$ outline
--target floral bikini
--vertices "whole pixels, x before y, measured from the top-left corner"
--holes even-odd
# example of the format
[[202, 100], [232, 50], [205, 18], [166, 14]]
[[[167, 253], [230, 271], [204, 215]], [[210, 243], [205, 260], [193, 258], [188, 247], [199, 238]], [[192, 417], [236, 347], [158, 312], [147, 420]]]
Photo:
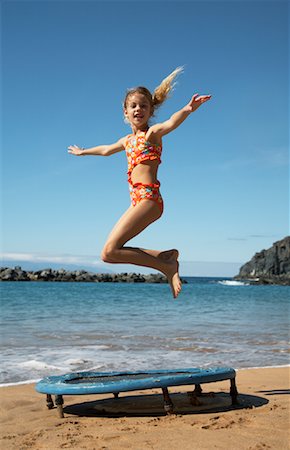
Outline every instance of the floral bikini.
[[145, 138], [147, 132], [141, 132], [137, 135], [129, 135], [125, 142], [125, 147], [128, 163], [128, 176], [129, 188], [131, 200], [131, 205], [136, 206], [142, 199], [148, 199], [155, 202], [159, 205], [161, 212], [163, 209], [163, 201], [159, 190], [160, 184], [159, 180], [156, 183], [146, 184], [140, 182], [132, 184], [131, 175], [134, 167], [146, 160], [156, 160], [161, 163], [162, 146], [148, 142]]

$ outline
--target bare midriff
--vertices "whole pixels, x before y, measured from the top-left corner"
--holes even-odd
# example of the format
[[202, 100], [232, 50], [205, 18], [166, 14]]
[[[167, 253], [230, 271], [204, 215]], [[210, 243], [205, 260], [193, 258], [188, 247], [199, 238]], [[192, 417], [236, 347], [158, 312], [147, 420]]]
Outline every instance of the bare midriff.
[[131, 174], [131, 180], [132, 184], [139, 183], [149, 184], [156, 183], [157, 181], [157, 174], [158, 170], [159, 162], [158, 160], [144, 160], [136, 166], [134, 168]]

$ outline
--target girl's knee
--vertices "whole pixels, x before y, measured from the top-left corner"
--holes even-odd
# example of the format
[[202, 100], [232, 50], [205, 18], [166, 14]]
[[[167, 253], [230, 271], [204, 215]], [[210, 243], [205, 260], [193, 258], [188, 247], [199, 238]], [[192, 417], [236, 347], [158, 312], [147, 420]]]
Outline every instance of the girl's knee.
[[116, 257], [116, 248], [113, 244], [109, 243], [106, 243], [102, 251], [101, 256], [102, 261], [110, 263], [114, 262]]

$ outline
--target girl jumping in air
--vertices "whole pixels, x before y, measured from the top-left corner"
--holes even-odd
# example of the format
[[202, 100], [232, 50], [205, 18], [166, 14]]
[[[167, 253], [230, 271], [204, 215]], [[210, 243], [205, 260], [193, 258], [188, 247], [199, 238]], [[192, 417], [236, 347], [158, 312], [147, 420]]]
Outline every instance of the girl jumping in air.
[[125, 118], [132, 128], [132, 133], [122, 138], [110, 145], [103, 145], [86, 149], [74, 145], [68, 147], [68, 152], [77, 156], [92, 155], [109, 156], [115, 153], [125, 150], [128, 162], [128, 177], [131, 205], [115, 225], [108, 238], [102, 251], [102, 260], [109, 263], [128, 263], [152, 268], [161, 272], [168, 278], [174, 299], [181, 292], [181, 281], [179, 275], [178, 251], [174, 249], [163, 251], [124, 246], [127, 242], [140, 233], [149, 225], [161, 217], [163, 210], [163, 201], [159, 190], [160, 184], [157, 178], [158, 167], [161, 162], [162, 144], [162, 137], [175, 129], [194, 111], [211, 98], [211, 96], [195, 94], [186, 106], [175, 113], [166, 121], [150, 126], [149, 121], [158, 107], [165, 101], [172, 90], [176, 76], [183, 70], [179, 67], [170, 74], [155, 90], [152, 95], [146, 87], [138, 87], [128, 90], [123, 103], [123, 110]]

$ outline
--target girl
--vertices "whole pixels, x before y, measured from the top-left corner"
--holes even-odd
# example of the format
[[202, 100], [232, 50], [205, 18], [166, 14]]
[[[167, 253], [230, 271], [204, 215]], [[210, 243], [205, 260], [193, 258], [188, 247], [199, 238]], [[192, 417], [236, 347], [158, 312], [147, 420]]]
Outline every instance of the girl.
[[128, 161], [128, 177], [131, 205], [119, 220], [109, 235], [102, 252], [102, 260], [111, 263], [128, 263], [153, 268], [161, 272], [168, 278], [174, 299], [181, 292], [181, 281], [179, 275], [178, 251], [175, 249], [163, 251], [123, 246], [130, 240], [141, 232], [149, 225], [161, 217], [163, 210], [163, 201], [159, 189], [160, 184], [157, 178], [158, 166], [161, 162], [162, 144], [162, 137], [175, 129], [194, 111], [203, 103], [209, 100], [212, 96], [208, 95], [200, 96], [196, 93], [186, 106], [171, 116], [169, 120], [150, 126], [149, 121], [155, 111], [166, 99], [173, 88], [176, 76], [183, 70], [180, 66], [170, 74], [155, 90], [152, 95], [146, 87], [138, 87], [128, 90], [123, 103], [123, 109], [125, 120], [132, 127], [132, 133], [120, 139], [115, 143], [110, 145], [103, 145], [86, 149], [75, 146], [68, 146], [68, 152], [76, 156], [93, 155], [109, 156], [125, 149]]

